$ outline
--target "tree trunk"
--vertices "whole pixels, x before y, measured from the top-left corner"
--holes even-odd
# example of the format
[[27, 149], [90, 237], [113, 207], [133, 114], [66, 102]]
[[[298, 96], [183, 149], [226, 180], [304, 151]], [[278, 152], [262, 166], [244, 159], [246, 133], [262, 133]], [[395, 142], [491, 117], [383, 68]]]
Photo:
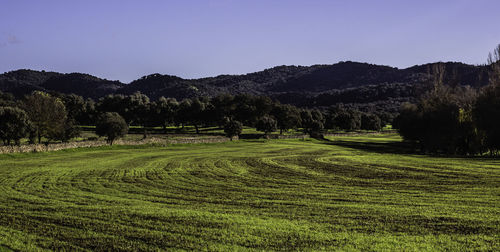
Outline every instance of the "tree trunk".
[[284, 134], [283, 133], [283, 129], [280, 128], [280, 135]]
[[199, 128], [197, 124], [193, 125], [195, 126], [196, 134], [199, 134]]
[[143, 126], [143, 139], [146, 139], [147, 137], [147, 127], [145, 126]]

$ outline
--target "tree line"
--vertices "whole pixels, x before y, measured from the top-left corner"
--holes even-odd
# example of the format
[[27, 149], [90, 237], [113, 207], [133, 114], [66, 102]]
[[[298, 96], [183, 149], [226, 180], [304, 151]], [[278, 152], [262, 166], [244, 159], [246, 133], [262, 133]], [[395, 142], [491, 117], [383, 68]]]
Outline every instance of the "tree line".
[[394, 127], [398, 129], [402, 137], [413, 145], [414, 149], [427, 153], [436, 153], [470, 155], [489, 153], [498, 156], [500, 148], [500, 44], [488, 58], [490, 74], [489, 85], [479, 90], [468, 87], [444, 85], [442, 78], [442, 69], [436, 69], [435, 85], [433, 90], [424, 95], [415, 104], [407, 103], [402, 106], [399, 116], [394, 121]]
[[106, 136], [110, 144], [117, 138], [127, 133], [129, 126], [141, 126], [145, 138], [153, 127], [162, 127], [166, 134], [168, 126], [177, 126], [182, 129], [187, 125], [193, 126], [198, 134], [201, 127], [216, 126], [220, 127], [228, 137], [232, 138], [241, 134], [243, 126], [254, 127], [266, 136], [278, 130], [280, 134], [292, 129], [301, 129], [304, 133], [320, 138], [325, 130], [330, 129], [351, 131], [360, 129], [371, 130], [380, 130], [387, 122], [375, 114], [361, 112], [355, 109], [345, 107], [340, 104], [325, 110], [299, 108], [295, 106], [281, 103], [265, 96], [256, 96], [245, 94], [235, 95], [223, 94], [211, 98], [201, 97], [178, 101], [173, 98], [161, 97], [153, 102], [145, 95], [138, 92], [131, 95], [114, 94], [106, 96], [96, 101], [72, 94], [68, 95], [56, 93], [52, 94], [36, 91], [19, 100], [6, 93], [0, 93], [0, 138], [4, 144], [20, 144], [21, 138], [28, 138], [30, 143], [56, 141], [67, 141], [80, 135], [80, 126], [96, 126], [96, 133], [101, 136]]

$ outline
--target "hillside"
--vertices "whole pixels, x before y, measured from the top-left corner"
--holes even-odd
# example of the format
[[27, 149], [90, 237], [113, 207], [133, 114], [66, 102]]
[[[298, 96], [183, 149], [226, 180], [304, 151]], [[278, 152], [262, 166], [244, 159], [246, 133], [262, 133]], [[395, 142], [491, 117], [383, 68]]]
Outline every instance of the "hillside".
[[201, 96], [213, 96], [223, 93], [237, 94], [242, 93], [271, 96], [283, 102], [303, 106], [328, 106], [338, 102], [349, 103], [374, 103], [392, 100], [398, 104], [402, 101], [411, 99], [427, 88], [439, 71], [443, 76], [443, 82], [452, 85], [469, 85], [475, 87], [486, 85], [488, 80], [488, 70], [486, 66], [475, 66], [454, 62], [425, 64], [402, 69], [385, 66], [353, 62], [341, 62], [331, 65], [295, 66], [279, 66], [261, 71], [242, 75], [222, 75], [214, 77], [195, 79], [184, 79], [176, 76], [156, 74], [152, 74], [133, 81], [129, 84], [103, 79], [86, 74], [75, 73], [65, 74], [50, 72], [27, 70], [20, 70], [8, 72], [0, 75], [0, 91], [12, 93], [18, 97], [36, 90], [41, 90], [51, 92], [72, 93], [86, 97], [97, 99], [109, 94], [130, 94], [136, 92], [144, 93], [154, 100], [162, 96], [180, 99]]

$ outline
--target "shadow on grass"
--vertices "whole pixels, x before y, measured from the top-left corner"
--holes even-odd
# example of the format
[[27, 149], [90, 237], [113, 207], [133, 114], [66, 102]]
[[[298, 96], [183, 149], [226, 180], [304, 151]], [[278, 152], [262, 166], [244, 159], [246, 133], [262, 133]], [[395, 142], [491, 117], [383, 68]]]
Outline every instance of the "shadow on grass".
[[406, 154], [426, 156], [433, 157], [452, 158], [472, 160], [482, 160], [495, 161], [500, 160], [499, 156], [491, 156], [487, 155], [477, 156], [453, 155], [446, 154], [440, 153], [423, 153], [416, 149], [412, 143], [400, 141], [380, 142], [353, 141], [339, 140], [321, 139], [317, 139], [322, 141], [324, 145], [325, 144], [330, 145], [335, 145], [343, 147], [365, 151], [378, 153], [385, 154]]
[[403, 142], [374, 142], [356, 141], [334, 140], [327, 139], [323, 139], [323, 143], [329, 145], [333, 145], [366, 151], [379, 153], [386, 154], [422, 154], [415, 151], [411, 143]]

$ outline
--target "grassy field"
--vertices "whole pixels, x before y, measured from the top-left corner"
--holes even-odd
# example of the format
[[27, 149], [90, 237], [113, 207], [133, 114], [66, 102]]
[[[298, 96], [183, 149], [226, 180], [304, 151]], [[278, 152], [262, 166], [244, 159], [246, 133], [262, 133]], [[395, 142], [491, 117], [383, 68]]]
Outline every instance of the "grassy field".
[[397, 135], [331, 138], [327, 141], [309, 140], [270, 140], [238, 141], [216, 144], [179, 145], [167, 147], [141, 146], [118, 146], [67, 150], [55, 152], [0, 155], [0, 250], [173, 250], [177, 249], [200, 250], [363, 250], [457, 250], [500, 250], [500, 160], [485, 158], [447, 158], [407, 154]]

